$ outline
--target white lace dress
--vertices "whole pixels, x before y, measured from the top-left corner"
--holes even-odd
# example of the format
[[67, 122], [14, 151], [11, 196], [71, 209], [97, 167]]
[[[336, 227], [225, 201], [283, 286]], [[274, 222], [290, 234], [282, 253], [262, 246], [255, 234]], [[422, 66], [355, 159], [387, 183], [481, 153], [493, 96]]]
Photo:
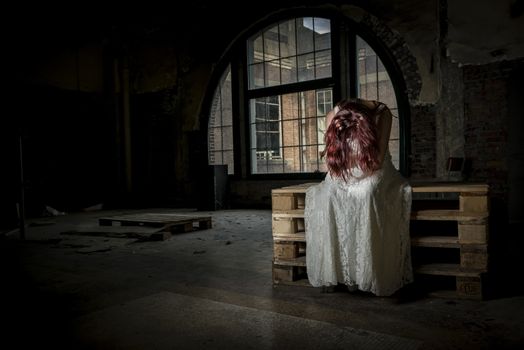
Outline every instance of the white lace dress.
[[393, 165], [388, 151], [383, 162], [382, 168], [371, 175], [360, 179], [353, 177], [346, 182], [339, 178], [332, 178], [329, 172], [321, 183], [309, 188], [306, 194], [305, 213], [306, 253], [307, 272], [310, 283], [314, 286], [328, 286], [340, 283], [382, 296], [391, 295], [405, 284], [413, 282], [410, 248], [409, 225], [411, 205], [411, 187]]

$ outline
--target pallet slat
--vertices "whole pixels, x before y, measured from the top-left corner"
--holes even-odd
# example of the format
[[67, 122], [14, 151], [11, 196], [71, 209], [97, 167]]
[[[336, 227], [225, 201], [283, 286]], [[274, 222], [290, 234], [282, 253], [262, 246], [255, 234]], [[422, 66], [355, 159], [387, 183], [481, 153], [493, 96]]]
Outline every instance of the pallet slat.
[[306, 242], [305, 233], [303, 232], [294, 232], [290, 233], [273, 233], [273, 238], [274, 242], [285, 241]]
[[423, 182], [412, 182], [411, 184], [413, 193], [418, 193], [442, 192], [449, 193], [475, 193], [484, 195], [488, 193], [489, 188], [487, 184], [481, 183], [439, 183], [431, 182], [433, 183]]
[[458, 221], [462, 223], [476, 223], [481, 224], [485, 222], [489, 215], [489, 213], [485, 212], [462, 212], [458, 210], [414, 210], [411, 214], [411, 220], [424, 220], [447, 221]]
[[432, 247], [453, 248], [460, 248], [459, 240], [457, 237], [443, 236], [423, 236], [419, 237], [411, 237], [411, 245], [419, 247]]
[[156, 227], [160, 228], [162, 232], [154, 233], [158, 239], [166, 239], [170, 237], [169, 233], [180, 232], [189, 232], [194, 230], [194, 224], [197, 224], [199, 229], [208, 229], [212, 227], [212, 221], [211, 216], [193, 216], [173, 214], [163, 213], [144, 213], [140, 214], [135, 214], [107, 217], [102, 217], [98, 219], [100, 226], [112, 226], [116, 223], [122, 226], [133, 226]]
[[305, 267], [306, 265], [306, 258], [307, 257], [303, 256], [302, 257], [298, 257], [293, 259], [286, 259], [276, 258], [275, 256], [274, 261], [273, 261], [275, 265], [290, 266], [296, 266]]
[[419, 274], [434, 275], [449, 276], [472, 277], [478, 277], [485, 271], [472, 269], [467, 269], [463, 268], [458, 264], [434, 263], [436, 264], [427, 264], [421, 265], [415, 268], [414, 272]]

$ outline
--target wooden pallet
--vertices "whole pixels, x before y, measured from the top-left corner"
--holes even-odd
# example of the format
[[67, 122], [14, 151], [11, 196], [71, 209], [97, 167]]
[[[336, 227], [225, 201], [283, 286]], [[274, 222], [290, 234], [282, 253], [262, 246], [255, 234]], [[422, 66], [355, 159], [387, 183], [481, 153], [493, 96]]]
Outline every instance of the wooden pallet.
[[280, 285], [311, 286], [307, 278], [305, 254], [305, 238], [304, 215], [305, 199], [307, 188], [318, 183], [306, 183], [298, 185], [284, 187], [272, 190], [272, 230], [274, 243], [273, 264], [273, 281], [274, 285]]
[[184, 215], [165, 213], [143, 213], [139, 214], [133, 214], [99, 218], [99, 226], [134, 226], [155, 227], [160, 228], [159, 232], [154, 233], [151, 238], [161, 239], [161, 240], [169, 238], [174, 233], [182, 233], [194, 231], [196, 229], [208, 229], [212, 227], [212, 220], [210, 216], [198, 216]]
[[[452, 207], [423, 209], [418, 208], [411, 213], [411, 222], [422, 221], [430, 223], [445, 222], [454, 222], [454, 228], [452, 233], [412, 235], [412, 249], [422, 249], [427, 248], [456, 251], [459, 259], [453, 263], [436, 261], [422, 264], [413, 260], [416, 276], [433, 276], [437, 279], [443, 276], [454, 281], [452, 290], [436, 291], [430, 295], [475, 299], [483, 299], [484, 278], [488, 270], [488, 227], [489, 207], [488, 188], [487, 184], [463, 183], [412, 183], [413, 193], [456, 194], [457, 199]], [[304, 207], [307, 189], [317, 183], [306, 183], [301, 185], [289, 186], [272, 190], [272, 230], [274, 243], [273, 266], [273, 284], [308, 285], [305, 258]], [[423, 279], [416, 277], [416, 281]]]
[[[489, 234], [488, 230], [489, 208], [488, 186], [484, 184], [450, 183], [421, 183], [412, 185], [413, 193], [455, 194], [457, 196], [440, 199], [442, 203], [455, 206], [451, 209], [424, 209], [424, 200], [417, 202], [414, 198], [414, 204], [418, 204], [418, 209], [412, 210], [411, 217], [412, 223], [426, 224], [426, 230], [422, 224], [416, 233], [412, 227], [411, 234], [411, 240], [414, 269], [417, 281], [417, 275], [434, 276], [435, 279], [445, 277], [453, 280], [452, 290], [434, 290], [433, 295], [440, 296], [474, 299], [483, 299], [485, 287], [485, 277], [489, 268], [489, 259], [488, 248]], [[435, 256], [435, 262], [417, 261], [431, 250], [442, 256], [447, 254], [457, 256], [456, 260], [442, 261]], [[444, 233], [429, 233], [431, 226], [435, 227], [441, 223], [446, 223], [450, 224]]]

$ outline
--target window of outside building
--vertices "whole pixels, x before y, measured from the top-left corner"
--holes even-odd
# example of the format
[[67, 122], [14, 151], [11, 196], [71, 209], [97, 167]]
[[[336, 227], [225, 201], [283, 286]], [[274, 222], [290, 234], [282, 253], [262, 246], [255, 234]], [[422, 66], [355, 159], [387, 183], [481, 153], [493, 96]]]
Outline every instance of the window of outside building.
[[399, 169], [399, 160], [400, 150], [398, 108], [397, 100], [391, 79], [382, 62], [373, 49], [361, 38], [356, 36], [357, 56], [358, 95], [360, 98], [380, 101], [386, 104], [390, 109], [393, 115], [392, 127], [390, 135], [389, 148], [392, 158], [393, 164]]
[[[332, 107], [332, 93], [329, 87], [332, 75], [331, 30], [330, 20], [316, 17], [302, 17], [276, 23], [257, 33], [247, 40], [248, 74], [248, 96], [258, 96], [249, 98], [249, 117], [251, 130], [250, 145], [250, 170], [252, 174], [317, 172], [325, 170], [319, 154], [322, 149], [323, 135], [319, 135], [319, 125], [325, 124], [325, 111], [329, 111]], [[318, 88], [294, 92], [301, 83], [319, 81]], [[283, 93], [276, 94], [273, 88], [278, 86]]]
[[[342, 77], [333, 76], [332, 23], [330, 19], [315, 17], [300, 17], [274, 23], [253, 35], [246, 41], [247, 57], [246, 82], [247, 121], [249, 130], [247, 137], [249, 173], [255, 174], [315, 173], [327, 171], [324, 160], [320, 158], [320, 153], [324, 148], [325, 118], [334, 105], [334, 87]], [[394, 116], [389, 146], [394, 164], [398, 169], [400, 148], [397, 98], [389, 75], [381, 60], [369, 44], [358, 35], [354, 35], [356, 46], [347, 58], [341, 60], [340, 65], [355, 64], [356, 77], [350, 77], [357, 89], [354, 94], [361, 98], [381, 101], [389, 106]], [[240, 135], [233, 135], [230, 66], [225, 71], [215, 93], [209, 121], [209, 164], [228, 164], [228, 173], [233, 174], [233, 138]]]

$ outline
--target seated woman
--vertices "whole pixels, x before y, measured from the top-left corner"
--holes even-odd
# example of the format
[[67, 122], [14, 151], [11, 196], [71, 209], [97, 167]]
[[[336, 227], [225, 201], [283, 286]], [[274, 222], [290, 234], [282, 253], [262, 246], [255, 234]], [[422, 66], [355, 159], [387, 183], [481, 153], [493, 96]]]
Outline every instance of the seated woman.
[[328, 173], [321, 183], [309, 188], [306, 194], [305, 215], [306, 247], [306, 262], [309, 281], [314, 286], [335, 286], [341, 282], [349, 287], [371, 292], [379, 296], [389, 296], [413, 279], [410, 250], [409, 224], [411, 207], [411, 187], [393, 165], [388, 148], [392, 119], [391, 112], [384, 103], [357, 99], [341, 101], [327, 116], [327, 130], [325, 136], [325, 149], [321, 154], [327, 161]]

